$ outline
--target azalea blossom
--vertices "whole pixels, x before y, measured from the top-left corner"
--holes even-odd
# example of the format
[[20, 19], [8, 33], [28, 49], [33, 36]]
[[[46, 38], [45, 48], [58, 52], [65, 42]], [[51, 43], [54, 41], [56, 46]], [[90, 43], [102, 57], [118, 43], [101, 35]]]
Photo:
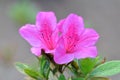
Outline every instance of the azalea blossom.
[[44, 49], [46, 53], [54, 53], [54, 49], [55, 50], [58, 39], [58, 31], [56, 25], [56, 18], [54, 13], [52, 12], [39, 12], [37, 15], [36, 20], [36, 24], [27, 24], [21, 28], [20, 28], [19, 32], [24, 39], [28, 42], [29, 42], [29, 43], [32, 47], [31, 49], [32, 53], [36, 55], [36, 56], [40, 56], [41, 54], [41, 49]]
[[69, 63], [70, 62], [76, 58], [77, 59], [85, 58], [89, 57], [93, 58], [97, 56], [97, 49], [95, 45], [95, 44], [99, 37], [98, 33], [93, 29], [89, 28], [84, 28], [84, 22], [82, 18], [82, 17], [79, 16], [75, 14], [71, 14], [65, 19], [60, 21], [59, 26], [58, 24], [60, 31], [61, 32], [62, 32], [61, 36], [58, 43], [57, 47], [54, 54], [54, 59], [56, 63], [61, 64]]

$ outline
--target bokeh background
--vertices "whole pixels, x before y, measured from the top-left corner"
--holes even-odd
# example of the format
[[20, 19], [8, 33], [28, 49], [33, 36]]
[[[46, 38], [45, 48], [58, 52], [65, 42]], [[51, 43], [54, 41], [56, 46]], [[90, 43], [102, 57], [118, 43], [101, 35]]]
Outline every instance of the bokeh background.
[[[91, 27], [95, 29], [100, 35], [100, 39], [98, 43], [97, 44], [99, 55], [107, 58], [107, 61], [112, 60], [120, 60], [120, 0], [0, 0], [0, 80], [24, 80], [24, 76], [15, 69], [14, 64], [16, 62], [22, 62], [30, 64], [36, 64], [33, 62], [36, 62], [36, 58], [31, 53], [29, 49], [30, 49], [30, 45], [20, 36], [18, 32], [19, 28], [25, 24], [26, 23], [34, 23], [35, 21], [35, 16], [37, 12], [42, 11], [54, 11], [57, 17], [58, 21], [63, 18], [65, 18], [68, 14], [73, 13], [75, 13], [82, 16], [84, 18], [85, 22], [87, 25], [87, 27]], [[109, 77], [113, 80], [120, 80], [120, 74], [119, 74], [112, 77]]]

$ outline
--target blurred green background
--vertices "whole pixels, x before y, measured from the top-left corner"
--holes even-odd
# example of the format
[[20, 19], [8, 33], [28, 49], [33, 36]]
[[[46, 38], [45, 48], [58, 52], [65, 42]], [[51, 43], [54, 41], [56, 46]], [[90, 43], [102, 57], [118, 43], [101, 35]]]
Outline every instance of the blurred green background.
[[[111, 59], [117, 60], [115, 59], [120, 59], [120, 12], [120, 0], [0, 0], [0, 80], [24, 80], [24, 76], [17, 71], [14, 66], [14, 63], [17, 62], [22, 62], [32, 64], [36, 61], [35, 57], [31, 53], [29, 49], [30, 49], [30, 45], [19, 35], [18, 31], [20, 27], [27, 23], [31, 23], [34, 24], [35, 22], [35, 17], [38, 11], [54, 11], [57, 17], [58, 21], [61, 19], [65, 18], [68, 14], [73, 13], [75, 13], [82, 16], [84, 19], [86, 23], [86, 25], [91, 27], [95, 29], [100, 35], [100, 39], [98, 43], [97, 42], [98, 51], [99, 55], [107, 58], [107, 60], [113, 60]], [[111, 77], [112, 80], [119, 80], [120, 78], [119, 74], [115, 76]]]

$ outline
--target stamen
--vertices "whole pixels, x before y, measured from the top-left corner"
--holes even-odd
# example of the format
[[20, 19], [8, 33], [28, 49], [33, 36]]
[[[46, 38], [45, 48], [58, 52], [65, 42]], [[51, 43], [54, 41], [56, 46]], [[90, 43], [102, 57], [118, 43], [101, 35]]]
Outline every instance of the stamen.
[[79, 40], [79, 38], [77, 34], [72, 34], [70, 35], [70, 34], [65, 36], [67, 36], [67, 41], [66, 52], [69, 53], [73, 52], [75, 49]]
[[51, 39], [52, 33], [47, 31], [46, 29], [46, 31], [44, 30], [42, 31], [40, 31], [41, 37], [41, 39], [44, 43], [49, 49], [54, 49], [53, 44], [52, 37]]

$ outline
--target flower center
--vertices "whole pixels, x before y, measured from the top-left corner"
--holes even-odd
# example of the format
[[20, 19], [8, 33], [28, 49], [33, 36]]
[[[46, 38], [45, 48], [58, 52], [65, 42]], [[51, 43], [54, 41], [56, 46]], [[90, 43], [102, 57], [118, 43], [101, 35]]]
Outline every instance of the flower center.
[[66, 35], [65, 41], [66, 45], [65, 43], [66, 51], [66, 53], [72, 53], [76, 50], [77, 44], [79, 40], [79, 38], [77, 34], [70, 34], [72, 35], [68, 34], [70, 35]]
[[45, 44], [48, 49], [53, 50], [54, 48], [53, 39], [52, 41], [51, 35], [52, 37], [52, 32], [51, 31], [43, 30], [44, 31], [40, 31], [41, 39], [41, 41]]

